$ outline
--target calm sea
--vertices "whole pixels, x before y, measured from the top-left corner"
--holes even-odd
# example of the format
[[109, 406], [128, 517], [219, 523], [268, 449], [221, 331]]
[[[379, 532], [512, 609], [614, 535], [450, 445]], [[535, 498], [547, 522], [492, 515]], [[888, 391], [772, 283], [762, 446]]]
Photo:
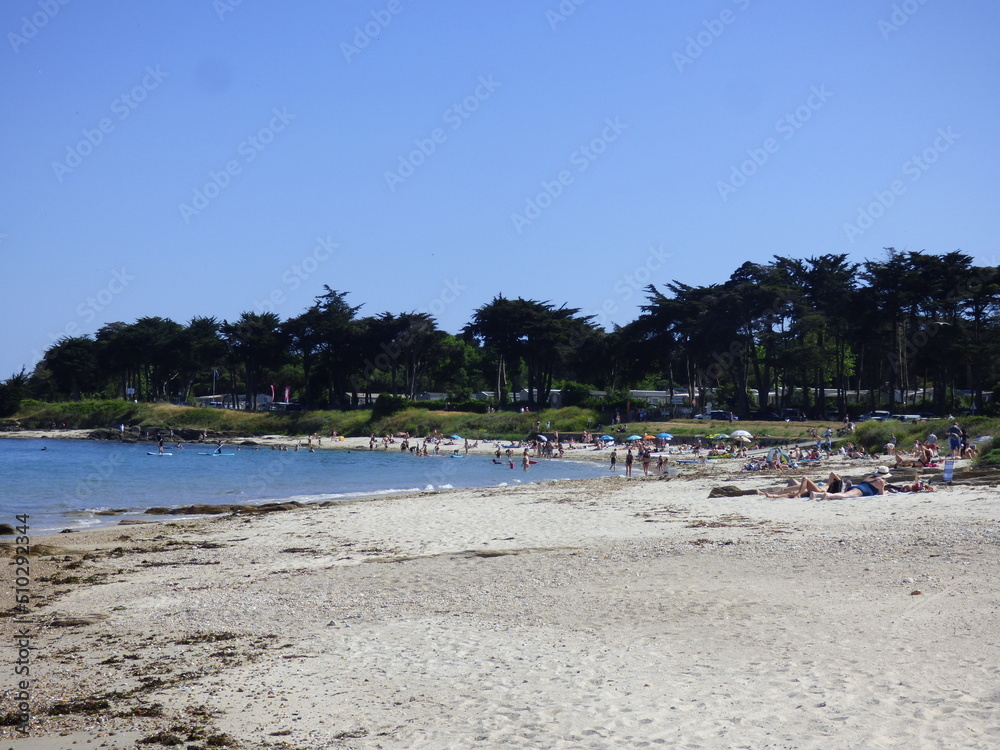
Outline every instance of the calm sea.
[[[122, 518], [141, 518], [145, 509], [156, 506], [173, 507], [192, 504], [259, 503], [283, 499], [310, 501], [345, 499], [374, 494], [453, 488], [498, 486], [561, 479], [589, 478], [606, 473], [604, 465], [583, 461], [542, 460], [525, 473], [517, 461], [515, 470], [491, 463], [493, 458], [475, 455], [453, 458], [448, 456], [423, 458], [394, 451], [321, 450], [315, 453], [225, 448], [229, 456], [199, 455], [213, 447], [188, 446], [167, 456], [150, 456], [151, 444], [122, 444], [97, 441], [0, 439], [0, 522], [12, 523], [16, 514], [29, 513], [31, 533], [116, 524]], [[99, 514], [109, 510], [126, 511], [113, 516]]]

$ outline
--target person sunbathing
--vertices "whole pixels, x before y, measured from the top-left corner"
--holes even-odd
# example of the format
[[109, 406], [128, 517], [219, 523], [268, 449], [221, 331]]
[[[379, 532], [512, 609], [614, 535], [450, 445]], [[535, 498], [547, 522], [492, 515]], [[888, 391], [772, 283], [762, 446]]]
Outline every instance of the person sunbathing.
[[[825, 490], [808, 477], [803, 476], [798, 484], [793, 483], [783, 490], [775, 492], [768, 492], [757, 490], [759, 494], [771, 499], [782, 498], [801, 498], [808, 497], [813, 493], [821, 493]], [[835, 473], [831, 472], [827, 482], [827, 492], [840, 492], [846, 489], [845, 480]]]
[[876, 471], [859, 484], [840, 492], [814, 492], [810, 494], [810, 499], [819, 500], [839, 499], [857, 497], [868, 497], [886, 494], [886, 481], [892, 476], [887, 466], [879, 466]]
[[932, 463], [934, 458], [931, 449], [925, 446], [921, 446], [905, 459], [901, 454], [896, 454], [896, 462], [895, 467], [925, 467]]

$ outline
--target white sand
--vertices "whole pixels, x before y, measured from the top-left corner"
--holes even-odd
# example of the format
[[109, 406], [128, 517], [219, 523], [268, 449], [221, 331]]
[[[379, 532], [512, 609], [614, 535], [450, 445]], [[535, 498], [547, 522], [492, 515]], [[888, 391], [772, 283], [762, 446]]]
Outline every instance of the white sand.
[[[743, 497], [707, 500], [711, 485], [774, 486], [776, 477], [725, 475], [696, 467], [690, 479], [631, 481], [618, 478], [405, 496], [261, 516], [141, 526], [51, 537], [47, 542], [89, 550], [123, 548], [121, 556], [103, 555], [61, 575], [111, 572], [105, 585], [55, 585], [63, 594], [34, 615], [105, 613], [110, 620], [74, 628], [40, 627], [33, 699], [38, 715], [53, 701], [133, 689], [152, 676], [167, 681], [93, 716], [36, 717], [33, 733], [49, 736], [49, 746], [4, 739], [0, 748], [99, 747], [111, 731], [152, 731], [201, 721], [248, 747], [327, 748], [991, 748], [1000, 746], [1000, 497], [995, 486], [943, 488], [935, 493], [822, 502]], [[114, 718], [140, 700], [163, 704], [163, 719]], [[196, 634], [236, 634], [230, 641], [177, 643]], [[71, 730], [76, 744], [61, 744], [57, 732]]]

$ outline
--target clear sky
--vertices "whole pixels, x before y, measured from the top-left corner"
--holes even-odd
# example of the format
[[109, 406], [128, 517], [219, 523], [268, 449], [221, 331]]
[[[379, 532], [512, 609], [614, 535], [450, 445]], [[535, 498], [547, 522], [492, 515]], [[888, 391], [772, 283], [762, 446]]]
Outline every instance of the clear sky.
[[743, 262], [847, 252], [856, 260], [883, 258], [883, 249], [967, 252], [983, 265], [1000, 264], [998, 109], [1000, 105], [1000, 4], [986, 0], [842, 0], [836, 3], [748, 0], [555, 0], [458, 3], [428, 0], [143, 0], [5, 0], [0, 7], [0, 83], [6, 110], [0, 147], [0, 260], [0, 380], [28, 366], [59, 336], [92, 333], [105, 323], [159, 315], [183, 323], [200, 314], [232, 320], [248, 309], [297, 316], [328, 283], [368, 314], [429, 310], [445, 331], [456, 332], [497, 293], [577, 306], [608, 327], [635, 319], [646, 283], [720, 284]]

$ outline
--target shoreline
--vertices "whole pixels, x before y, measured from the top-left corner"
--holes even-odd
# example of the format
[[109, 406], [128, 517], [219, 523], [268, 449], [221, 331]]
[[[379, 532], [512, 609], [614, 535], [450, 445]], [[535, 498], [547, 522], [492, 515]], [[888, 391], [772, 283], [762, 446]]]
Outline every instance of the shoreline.
[[[1000, 495], [993, 484], [946, 487], [930, 493], [834, 501], [770, 500], [754, 495], [708, 499], [711, 487], [738, 482], [745, 490], [774, 486], [784, 477], [731, 473], [713, 465], [682, 477], [628, 481], [616, 476], [505, 488], [462, 489], [365, 499], [260, 516], [228, 516], [91, 530], [30, 540], [65, 548], [32, 558], [32, 688], [35, 739], [20, 741], [12, 727], [0, 728], [5, 748], [66, 750], [68, 737], [123, 748], [181, 725], [201, 748], [209, 737], [228, 736], [244, 748], [583, 747], [637, 747], [648, 742], [693, 742], [704, 748], [777, 745], [824, 748], [930, 743], [938, 746], [979, 748], [997, 738], [1000, 605]], [[10, 617], [0, 619], [4, 637], [15, 628]], [[10, 711], [10, 694], [4, 694], [0, 715]], [[61, 702], [64, 716], [46, 714]], [[69, 624], [94, 614], [92, 624]]]
[[[89, 527], [72, 529], [72, 533], [116, 527], [120, 525], [144, 524], [183, 519], [220, 516], [234, 512], [249, 514], [268, 512], [278, 506], [324, 507], [347, 502], [443, 492], [454, 489], [446, 486], [423, 489], [377, 489], [340, 494], [306, 495], [290, 491], [284, 495], [242, 503], [181, 503], [150, 505], [141, 510], [105, 507], [94, 514], [106, 520]], [[643, 475], [641, 465], [637, 460], [630, 481], [676, 478], [688, 480], [700, 477], [725, 475], [733, 482], [744, 482], [758, 476], [773, 479], [778, 490], [786, 482], [806, 474], [822, 479], [831, 468], [856, 482], [889, 457], [852, 460], [835, 456], [816, 462], [805, 462], [780, 471], [742, 472], [745, 459], [715, 458], [695, 462], [690, 446], [675, 452], [668, 452], [668, 462], [661, 475], [653, 468], [648, 476]], [[268, 435], [252, 438], [233, 438], [224, 442], [224, 446], [253, 451], [282, 448], [308, 450], [308, 438]], [[322, 451], [337, 450], [400, 455], [397, 443], [385, 450], [381, 446], [369, 451], [369, 438], [357, 437], [334, 440], [325, 437], [315, 448]], [[610, 454], [609, 447], [577, 444], [560, 459], [537, 458], [542, 462], [549, 460], [576, 461], [607, 465]], [[0, 433], [11, 439], [66, 440], [73, 442], [88, 439], [89, 430], [76, 430], [67, 435], [51, 436], [48, 430]], [[483, 440], [470, 447], [469, 454], [482, 457], [494, 457], [497, 445], [513, 448], [518, 478], [522, 476], [520, 469], [520, 446], [509, 446], [501, 440]], [[896, 482], [905, 477], [915, 480], [919, 477], [936, 484], [940, 479], [942, 466], [926, 469], [898, 468]], [[607, 472], [604, 477], [624, 479], [624, 447], [618, 444], [619, 458], [616, 472]], [[440, 458], [455, 450], [464, 452], [463, 443], [457, 441], [442, 445]], [[972, 465], [971, 460], [956, 460], [956, 479]], [[94, 439], [95, 444], [122, 445], [147, 444], [151, 441], [122, 442]], [[204, 442], [182, 442], [190, 448], [216, 444], [211, 440]], [[544, 483], [554, 480], [534, 479], [530, 473], [524, 477], [529, 484]], [[748, 451], [748, 457], [767, 453], [768, 447]], [[45, 533], [67, 533], [67, 529], [52, 528]], [[186, 507], [196, 509], [186, 514], [182, 512]], [[498, 485], [483, 485], [480, 489], [488, 489]]]
[[[131, 507], [127, 502], [96, 504], [88, 499], [87, 508], [93, 517], [88, 526], [66, 529], [58, 519], [47, 522], [45, 533], [77, 533], [126, 525], [223, 515], [233, 512], [251, 513], [268, 512], [278, 506], [322, 507], [356, 500], [447, 491], [452, 489], [447, 483], [430, 485], [425, 482], [409, 482], [399, 485], [407, 489], [374, 488], [345, 490], [341, 492], [298, 492], [291, 488], [282, 494], [239, 502], [211, 501], [149, 502]], [[252, 453], [285, 447], [288, 452], [308, 453], [308, 438], [298, 438], [291, 441], [286, 436], [268, 435], [255, 438], [235, 438], [225, 442], [226, 449]], [[14, 440], [65, 441], [72, 444], [83, 441], [102, 446], [129, 447], [156, 446], [149, 441], [88, 440], [89, 430], [78, 430], [72, 434], [53, 437], [48, 431], [27, 431], [0, 434]], [[326, 439], [314, 447], [319, 451], [335, 450], [394, 457], [398, 455], [404, 460], [411, 460], [414, 456], [398, 452], [398, 442], [387, 451], [378, 446], [371, 452], [368, 438], [348, 438], [336, 441]], [[522, 475], [518, 452], [516, 478], [500, 477], [513, 483], [543, 483], [556, 480], [530, 472]], [[568, 450], [563, 458], [554, 461], [583, 462], [592, 467], [606, 457], [583, 455], [588, 451]], [[479, 458], [493, 457], [496, 441], [482, 441], [468, 453]], [[216, 444], [210, 440], [205, 442], [182, 441], [190, 453], [197, 447], [209, 448]], [[442, 446], [442, 452], [429, 458], [445, 458], [459, 443]], [[492, 476], [480, 489], [500, 486]], [[174, 445], [165, 443], [165, 451], [169, 451]], [[67, 518], [64, 523], [72, 527], [72, 519]], [[538, 458], [543, 463], [549, 459]]]

